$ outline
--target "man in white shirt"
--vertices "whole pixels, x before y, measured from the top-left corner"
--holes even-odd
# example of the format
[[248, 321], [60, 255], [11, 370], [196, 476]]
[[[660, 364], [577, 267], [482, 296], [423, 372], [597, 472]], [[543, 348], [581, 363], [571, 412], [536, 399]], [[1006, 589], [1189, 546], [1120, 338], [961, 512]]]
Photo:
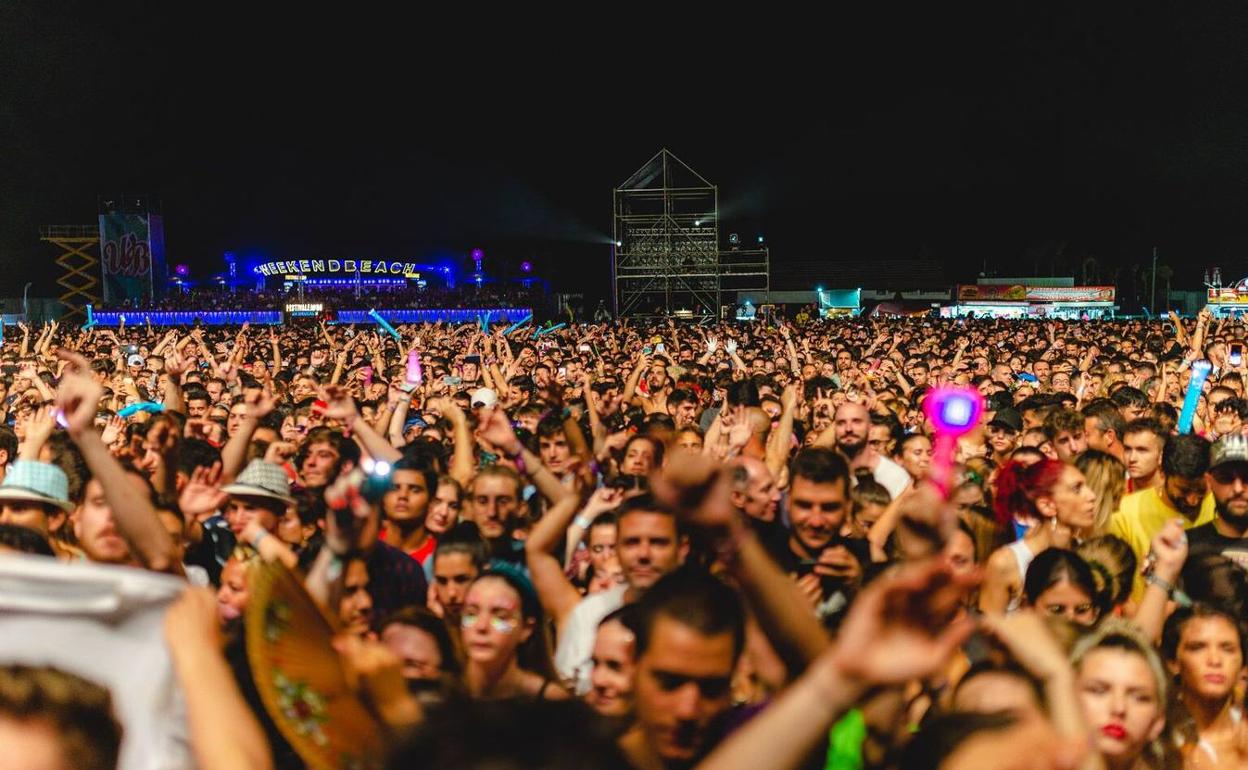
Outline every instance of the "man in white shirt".
[[599, 624], [604, 617], [625, 604], [634, 602], [664, 575], [670, 573], [683, 563], [689, 549], [687, 538], [680, 534], [674, 513], [657, 504], [650, 495], [643, 495], [627, 501], [616, 510], [618, 531], [616, 550], [626, 583], [607, 591], [585, 597], [572, 609], [556, 647], [554, 659], [556, 669], [561, 678], [573, 684], [579, 696], [589, 691], [592, 668], [591, 657]]
[[910, 483], [910, 476], [902, 467], [870, 446], [868, 438], [871, 423], [869, 411], [861, 403], [845, 402], [836, 411], [832, 428], [824, 432], [816, 442], [815, 446], [834, 446], [844, 453], [850, 461], [851, 471], [862, 468], [869, 469], [876, 481], [886, 488], [894, 499], [898, 497]]

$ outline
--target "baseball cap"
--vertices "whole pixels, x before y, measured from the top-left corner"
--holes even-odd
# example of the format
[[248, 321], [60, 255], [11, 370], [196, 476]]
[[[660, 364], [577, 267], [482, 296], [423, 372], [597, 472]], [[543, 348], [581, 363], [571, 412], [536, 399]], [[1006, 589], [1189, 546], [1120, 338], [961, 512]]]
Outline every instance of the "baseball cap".
[[1004, 408], [996, 411], [993, 418], [988, 424], [991, 426], [997, 426], [1018, 433], [1022, 431], [1023, 425], [1023, 421], [1019, 412], [1012, 408]]
[[1248, 437], [1236, 434], [1231, 434], [1222, 437], [1213, 444], [1211, 452], [1210, 468], [1234, 462], [1241, 462], [1248, 463]]
[[133, 354], [128, 357], [127, 362], [127, 366], [136, 366], [141, 367], [145, 365], [145, 360], [140, 354]]
[[471, 393], [470, 398], [470, 404], [472, 408], [491, 407], [497, 403], [498, 399], [496, 392], [490, 388], [479, 388]]

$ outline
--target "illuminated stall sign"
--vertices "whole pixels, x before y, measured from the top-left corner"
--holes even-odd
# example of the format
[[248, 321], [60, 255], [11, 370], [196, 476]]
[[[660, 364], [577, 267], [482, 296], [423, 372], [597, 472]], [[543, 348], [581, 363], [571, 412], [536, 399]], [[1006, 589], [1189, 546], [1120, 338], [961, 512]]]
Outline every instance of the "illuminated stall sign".
[[1248, 277], [1231, 286], [1211, 287], [1207, 288], [1207, 304], [1235, 305], [1248, 304]]
[[354, 274], [401, 276], [408, 278], [417, 278], [420, 274], [415, 263], [393, 260], [305, 259], [301, 260], [275, 261], [260, 264], [253, 269], [257, 274], [268, 276], [315, 275]]
[[1115, 286], [1040, 287], [1016, 284], [1012, 285], [959, 285], [957, 293], [958, 301], [1001, 302], [1087, 303], [1100, 302], [1113, 302], [1115, 298]]

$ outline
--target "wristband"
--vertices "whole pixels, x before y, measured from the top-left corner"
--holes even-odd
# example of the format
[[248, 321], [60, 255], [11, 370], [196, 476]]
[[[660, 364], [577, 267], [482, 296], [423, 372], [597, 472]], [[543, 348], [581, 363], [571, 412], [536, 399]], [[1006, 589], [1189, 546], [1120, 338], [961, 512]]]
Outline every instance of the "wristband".
[[593, 520], [587, 517], [583, 514], [579, 514], [574, 518], [573, 522], [576, 526], [584, 530], [588, 530], [592, 524]]
[[527, 476], [527, 470], [523, 455], [523, 448], [522, 448], [513, 455], [509, 454], [507, 458], [514, 463], [518, 472], [523, 476]]
[[250, 542], [251, 542], [252, 547], [258, 551], [261, 543], [264, 539], [270, 535], [270, 534], [267, 530], [261, 529], [258, 534], [253, 537]]
[[1175, 592], [1175, 585], [1151, 572], [1144, 577], [1144, 582], [1150, 585], [1154, 585], [1162, 589], [1169, 596]]

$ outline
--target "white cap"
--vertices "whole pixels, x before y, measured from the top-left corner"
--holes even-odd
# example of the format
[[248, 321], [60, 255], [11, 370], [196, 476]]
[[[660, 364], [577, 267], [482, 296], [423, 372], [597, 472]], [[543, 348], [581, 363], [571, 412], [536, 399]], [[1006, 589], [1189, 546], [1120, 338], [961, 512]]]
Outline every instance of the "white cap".
[[141, 367], [145, 365], [145, 360], [140, 354], [133, 354], [128, 357], [127, 362], [127, 366], [136, 366]]
[[491, 407], [497, 403], [498, 399], [496, 392], [492, 389], [488, 388], [479, 388], [471, 393], [470, 398], [470, 404], [472, 408]]

